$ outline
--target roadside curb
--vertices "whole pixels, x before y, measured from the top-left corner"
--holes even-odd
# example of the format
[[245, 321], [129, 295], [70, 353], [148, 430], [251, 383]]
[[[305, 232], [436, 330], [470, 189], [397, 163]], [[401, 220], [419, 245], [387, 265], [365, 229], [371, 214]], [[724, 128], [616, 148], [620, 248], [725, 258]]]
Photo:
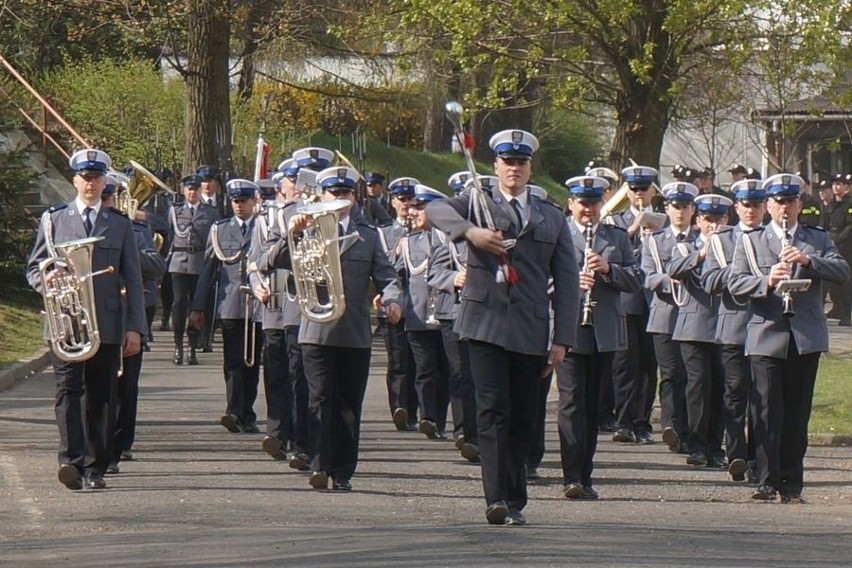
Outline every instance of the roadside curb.
[[4, 391], [12, 387], [15, 383], [31, 374], [39, 372], [49, 365], [50, 359], [50, 349], [44, 348], [32, 356], [22, 360], [5, 369], [0, 370], [0, 392]]
[[829, 446], [833, 447], [852, 446], [852, 435], [844, 435], [825, 433], [810, 433], [808, 437], [810, 444], [820, 446]]

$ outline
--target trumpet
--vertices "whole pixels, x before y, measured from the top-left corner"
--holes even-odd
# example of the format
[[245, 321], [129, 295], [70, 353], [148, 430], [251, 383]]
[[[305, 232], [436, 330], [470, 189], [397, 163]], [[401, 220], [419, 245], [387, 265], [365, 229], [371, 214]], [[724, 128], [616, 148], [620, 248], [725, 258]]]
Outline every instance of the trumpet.
[[[580, 324], [583, 327], [594, 327], [592, 315], [593, 307], [597, 304], [592, 299], [592, 290], [590, 289], [585, 291], [584, 296], [584, 300], [582, 310], [582, 320]], [[589, 272], [589, 256], [592, 251], [593, 233], [593, 224], [588, 221], [584, 233], [586, 245], [584, 253], [584, 262], [582, 272]]]
[[[793, 299], [791, 291], [789, 289], [785, 289], [782, 293], [782, 300], [783, 316], [790, 317], [796, 315], [793, 307]], [[786, 211], [783, 214], [781, 222], [782, 236], [782, 240], [781, 244], [782, 250], [790, 245], [788, 229], [788, 215]]]

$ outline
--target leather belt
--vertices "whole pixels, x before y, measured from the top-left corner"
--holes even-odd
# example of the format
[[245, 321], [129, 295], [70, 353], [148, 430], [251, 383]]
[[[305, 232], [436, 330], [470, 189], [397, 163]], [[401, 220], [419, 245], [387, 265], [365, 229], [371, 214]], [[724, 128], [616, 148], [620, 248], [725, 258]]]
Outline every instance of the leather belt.
[[193, 253], [198, 252], [201, 250], [200, 249], [193, 246], [185, 247], [174, 246], [172, 250], [175, 252], [180, 252]]

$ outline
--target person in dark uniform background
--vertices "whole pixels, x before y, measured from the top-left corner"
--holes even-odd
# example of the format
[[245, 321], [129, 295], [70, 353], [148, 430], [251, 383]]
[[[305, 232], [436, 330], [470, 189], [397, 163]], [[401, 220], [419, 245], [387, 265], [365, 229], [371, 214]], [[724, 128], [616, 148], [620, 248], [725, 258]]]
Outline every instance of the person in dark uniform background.
[[[27, 281], [37, 292], [44, 294], [40, 263], [55, 254], [54, 245], [89, 237], [102, 237], [92, 248], [91, 269], [95, 273], [112, 267], [112, 272], [100, 274], [92, 278], [94, 308], [101, 344], [90, 358], [80, 361], [69, 361], [58, 356], [53, 345], [52, 362], [57, 383], [55, 407], [59, 439], [59, 481], [70, 490], [106, 488], [103, 476], [110, 462], [114, 421], [113, 413], [118, 370], [122, 356], [133, 357], [141, 351], [141, 338], [147, 336], [140, 263], [131, 221], [116, 210], [104, 206], [101, 199], [111, 159], [104, 151], [85, 148], [73, 154], [68, 162], [75, 173], [73, 181], [77, 196], [71, 203], [49, 209], [42, 215], [35, 243], [27, 264]], [[122, 285], [126, 291], [126, 314], [122, 318], [121, 305]]]
[[[140, 205], [137, 211], [135, 220], [147, 224], [154, 235], [158, 235], [160, 243], [158, 250], [163, 258], [166, 259], [170, 248], [170, 232], [169, 211], [174, 204], [172, 193], [156, 184], [154, 192], [146, 202]], [[160, 282], [158, 291], [162, 310], [159, 331], [171, 331], [171, 313], [173, 302], [173, 293], [170, 273], [165, 272]], [[168, 183], [174, 175], [167, 169], [163, 169], [162, 173], [158, 175], [164, 183]], [[152, 320], [149, 320], [149, 339], [153, 339], [151, 328]], [[146, 303], [148, 299], [146, 295]]]
[[[468, 242], [468, 267], [456, 328], [461, 339], [469, 341], [470, 363], [475, 385], [479, 442], [486, 507], [485, 516], [489, 524], [526, 524], [523, 510], [527, 503], [526, 472], [525, 463], [534, 435], [541, 378], [557, 367], [576, 340], [575, 323], [579, 307], [577, 264], [564, 216], [559, 209], [529, 194], [526, 187], [531, 173], [531, 158], [539, 143], [531, 133], [520, 130], [506, 130], [491, 136], [490, 145], [495, 154], [494, 168], [500, 184], [492, 191], [493, 199], [486, 198], [476, 201], [490, 212], [495, 230], [475, 225], [469, 217], [471, 201], [476, 195], [467, 191], [458, 197], [436, 200], [427, 207], [427, 216], [431, 224], [448, 234], [452, 242], [464, 239]], [[548, 314], [551, 304], [554, 311], [554, 326], [551, 334]], [[554, 293], [548, 298], [548, 281], [553, 277]]]
[[365, 217], [368, 221], [377, 226], [385, 226], [392, 223], [396, 211], [391, 205], [389, 195], [384, 189], [385, 177], [377, 172], [367, 172], [364, 177], [367, 190], [367, 196]]
[[[803, 179], [792, 174], [777, 174], [764, 181], [763, 188], [769, 198], [770, 223], [743, 235], [735, 249], [728, 289], [734, 296], [750, 298], [751, 314], [746, 333], [745, 352], [750, 358], [754, 384], [753, 397], [756, 467], [759, 485], [752, 495], [753, 499], [761, 501], [775, 500], [780, 492], [782, 503], [801, 503], [804, 478], [803, 460], [808, 446], [807, 427], [811, 412], [814, 388], [821, 353], [828, 350], [829, 341], [821, 290], [824, 281], [842, 284], [849, 282], [850, 267], [840, 254], [827, 233], [817, 228], [797, 224], [801, 202], [799, 197]], [[788, 279], [810, 279], [810, 287], [805, 291], [791, 293], [793, 313], [785, 315], [784, 294], [777, 288]]]
[[[248, 292], [242, 288], [247, 282], [247, 258], [254, 225], [254, 209], [258, 186], [253, 182], [243, 179], [233, 179], [228, 182], [227, 187], [234, 215], [225, 219], [217, 220], [210, 229], [202, 269], [198, 277], [190, 318], [190, 328], [199, 329], [203, 327], [207, 297], [214, 289], [213, 281], [218, 280], [215, 314], [222, 324], [224, 369], [226, 388], [226, 411], [219, 421], [230, 432], [259, 433], [254, 406], [257, 395], [259, 376], [261, 337], [262, 332], [255, 302], [246, 299]], [[251, 334], [247, 341], [245, 333]], [[249, 343], [246, 353], [245, 341]]]
[[[201, 201], [200, 190], [202, 179], [196, 175], [188, 175], [181, 180], [185, 200], [183, 204], [173, 206], [169, 211], [170, 239], [171, 244], [168, 269], [172, 279], [174, 298], [172, 309], [175, 350], [173, 361], [175, 365], [184, 365], [184, 336], [187, 331], [186, 324], [189, 308], [193, 301], [199, 275], [204, 262], [204, 253], [211, 225], [220, 218], [216, 208]], [[198, 330], [189, 329], [190, 365], [198, 365], [196, 352], [200, 341]]]
[[[847, 263], [852, 263], [852, 192], [852, 174], [836, 174], [832, 182], [832, 189], [834, 200], [829, 213], [828, 230], [835, 245]], [[840, 326], [852, 326], [852, 288], [847, 284], [833, 283], [830, 287], [830, 294], [833, 306], [829, 316], [838, 318]]]

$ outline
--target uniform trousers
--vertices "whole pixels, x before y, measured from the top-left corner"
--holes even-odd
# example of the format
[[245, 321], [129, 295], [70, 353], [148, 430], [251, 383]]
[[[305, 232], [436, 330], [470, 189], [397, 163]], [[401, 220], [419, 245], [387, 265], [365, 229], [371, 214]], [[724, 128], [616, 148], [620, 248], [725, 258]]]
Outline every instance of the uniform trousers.
[[[173, 290], [172, 319], [172, 324], [175, 342], [175, 347], [182, 347], [184, 335], [186, 333], [188, 312], [193, 300], [198, 280], [198, 275], [192, 274], [172, 273], [171, 278]], [[197, 342], [198, 330], [190, 330], [190, 345], [197, 346]]]
[[559, 394], [558, 426], [563, 477], [563, 484], [579, 483], [584, 487], [592, 487], [593, 458], [596, 450], [598, 431], [598, 417], [595, 411], [599, 400], [601, 383], [609, 374], [607, 369], [611, 369], [614, 352], [596, 352], [590, 355], [568, 353], [557, 369], [557, 385]]
[[626, 428], [638, 432], [651, 432], [650, 415], [647, 406], [647, 394], [649, 390], [655, 390], [657, 367], [651, 335], [645, 331], [647, 324], [647, 314], [627, 314], [626, 319], [628, 338], [628, 349], [615, 352], [613, 360], [613, 379], [616, 421], [619, 428]]
[[526, 463], [529, 468], [536, 469], [541, 465], [546, 448], [545, 440], [546, 436], [546, 426], [547, 402], [552, 383], [552, 373], [541, 379], [537, 408], [536, 420], [533, 439]]
[[525, 461], [532, 443], [542, 370], [546, 364], [546, 356], [531, 355], [510, 351], [491, 343], [469, 340], [470, 366], [475, 387], [478, 418], [478, 435], [484, 492], [486, 503], [490, 504], [503, 500], [511, 507], [521, 510], [527, 505], [526, 471]]
[[223, 366], [226, 385], [226, 413], [236, 417], [242, 426], [249, 426], [256, 423], [256, 414], [253, 407], [257, 396], [262, 332], [259, 323], [251, 323], [254, 327], [254, 366], [246, 366], [244, 345], [245, 329], [245, 319], [222, 319], [223, 345]]
[[289, 374], [292, 379], [293, 391], [293, 402], [290, 445], [294, 452], [308, 453], [309, 396], [308, 386], [303, 363], [302, 348], [298, 340], [300, 326], [287, 326], [285, 330], [289, 364]]
[[686, 373], [680, 350], [669, 334], [653, 333], [654, 349], [660, 373], [659, 395], [661, 408], [661, 426], [673, 428], [683, 440], [688, 430], [685, 396]]
[[751, 415], [749, 411], [749, 403], [752, 386], [751, 370], [749, 358], [744, 354], [744, 347], [740, 345], [723, 344], [721, 348], [722, 360], [725, 372], [724, 389], [724, 414], [726, 454], [729, 462], [735, 459], [754, 461], [754, 439]]
[[162, 315], [161, 322], [167, 322], [172, 314], [174, 299], [172, 274], [166, 271], [160, 284], [160, 296], [162, 307]]
[[102, 343], [94, 356], [83, 362], [66, 362], [51, 354], [56, 381], [55, 402], [55, 415], [60, 437], [58, 455], [59, 463], [72, 465], [85, 474], [95, 473], [104, 474], [111, 458], [114, 426], [114, 400], [116, 396], [116, 378], [119, 365], [120, 345]]
[[386, 318], [378, 318], [378, 323], [382, 333], [388, 360], [386, 379], [389, 404], [391, 415], [398, 407], [407, 410], [409, 424], [416, 423], [418, 404], [417, 393], [415, 387], [415, 367], [413, 363], [413, 358], [404, 327], [404, 319], [396, 324], [390, 324]]
[[599, 388], [598, 421], [601, 426], [606, 426], [614, 424], [616, 419], [615, 410], [615, 392], [612, 368], [604, 369]]
[[724, 382], [724, 374], [718, 345], [714, 343], [691, 341], [684, 341], [679, 344], [687, 376], [685, 395], [686, 399], [688, 424], [688, 438], [687, 445], [690, 452], [700, 452], [709, 458], [724, 456], [721, 447], [724, 428], [722, 413]]
[[445, 353], [440, 329], [433, 330], [409, 331], [407, 333], [415, 368], [415, 387], [417, 391], [421, 419], [434, 421], [438, 428], [439, 432], [444, 432], [446, 428], [449, 400], [449, 368]]
[[466, 442], [474, 445], [478, 445], [476, 423], [476, 408], [475, 391], [470, 369], [469, 347], [467, 342], [460, 339], [458, 334], [453, 330], [454, 320], [441, 320], [441, 331], [444, 348], [449, 366], [449, 393], [454, 426], [454, 436], [463, 435]]
[[750, 356], [754, 386], [753, 395], [754, 425], [756, 456], [756, 472], [760, 483], [776, 488], [784, 495], [799, 496], [803, 487], [803, 460], [808, 444], [807, 428], [811, 412], [815, 381], [819, 364], [820, 352], [800, 356], [791, 333], [786, 358]]
[[137, 355], [130, 357], [125, 357], [123, 362], [124, 370], [123, 375], [117, 380], [116, 417], [113, 448], [111, 461], [119, 463], [122, 452], [130, 451], [135, 439], [135, 435], [139, 388], [139, 381], [144, 352], [140, 351]]
[[290, 371], [289, 356], [286, 339], [286, 331], [282, 329], [270, 329], [263, 330], [264, 341], [263, 362], [263, 376], [267, 409], [266, 435], [277, 439], [285, 450], [291, 437], [292, 410], [294, 397], [293, 392], [293, 383]]
[[309, 389], [309, 452], [312, 458], [311, 468], [315, 471], [324, 471], [337, 481], [350, 479], [356, 469], [358, 460], [362, 406], [368, 378], [371, 352], [370, 348], [354, 348], [308, 344], [302, 344], [303, 361]]

